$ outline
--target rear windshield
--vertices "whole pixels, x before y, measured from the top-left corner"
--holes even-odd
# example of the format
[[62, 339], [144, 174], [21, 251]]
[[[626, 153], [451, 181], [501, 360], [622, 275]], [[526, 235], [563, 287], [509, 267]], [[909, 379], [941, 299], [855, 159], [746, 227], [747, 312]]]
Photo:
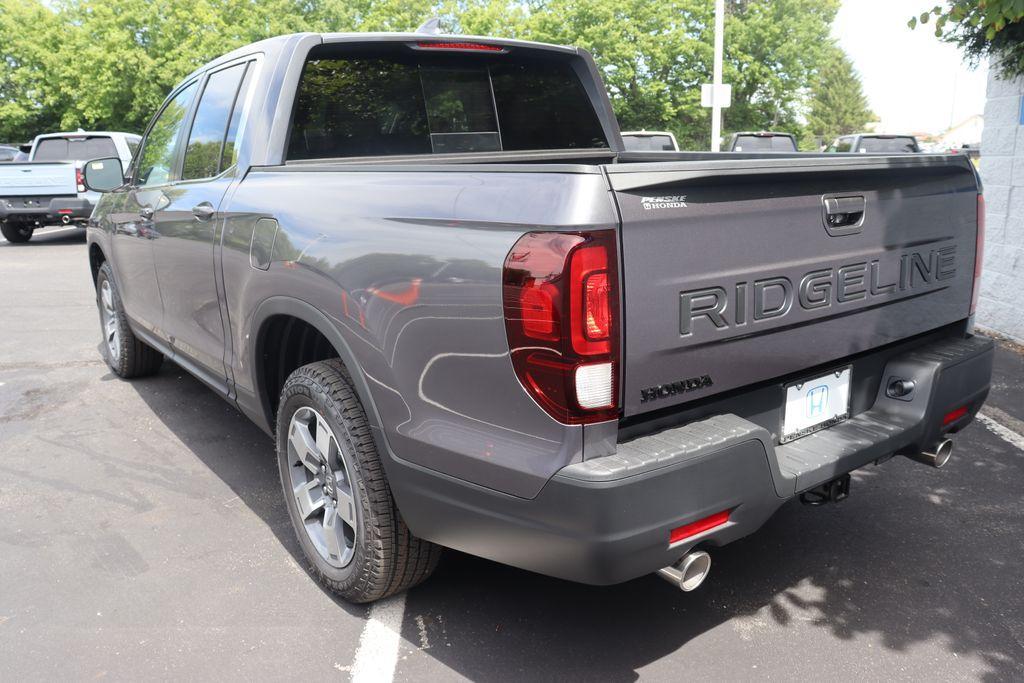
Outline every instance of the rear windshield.
[[675, 151], [675, 148], [670, 137], [666, 135], [623, 135], [623, 140], [624, 146], [627, 151]]
[[36, 147], [34, 161], [86, 161], [94, 159], [117, 157], [118, 155], [114, 142], [109, 136], [90, 136], [88, 137], [56, 138], [46, 138], [39, 141]]
[[475, 55], [448, 56], [418, 53], [407, 55], [355, 55], [348, 57], [312, 58], [306, 62], [298, 91], [288, 146], [289, 160], [343, 157], [521, 150], [608, 148], [607, 139], [578, 77], [569, 63], [503, 54], [485, 60]]
[[868, 153], [912, 153], [918, 151], [914, 138], [905, 136], [898, 137], [862, 137], [858, 143], [857, 152]]
[[737, 137], [733, 149], [735, 151], [753, 152], [768, 151], [796, 151], [796, 147], [792, 138], [788, 136], [776, 135], [766, 135], [762, 136], [754, 135], [742, 135]]

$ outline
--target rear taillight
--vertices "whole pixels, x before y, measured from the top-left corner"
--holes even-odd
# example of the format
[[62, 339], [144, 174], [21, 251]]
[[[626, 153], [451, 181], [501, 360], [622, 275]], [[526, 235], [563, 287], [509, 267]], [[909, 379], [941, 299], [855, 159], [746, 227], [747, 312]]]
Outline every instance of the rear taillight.
[[86, 190], [84, 182], [84, 175], [83, 170], [79, 168], [80, 169], [76, 169], [76, 186], [77, 192], [85, 192]]
[[581, 424], [614, 419], [618, 417], [619, 313], [617, 254], [614, 230], [580, 233], [528, 233], [518, 240], [506, 258], [503, 272], [505, 321], [513, 368], [524, 388], [555, 419], [566, 424]]
[[977, 217], [976, 250], [974, 274], [970, 311], [970, 315], [974, 315], [977, 307], [980, 291], [981, 276], [983, 267], [984, 244], [985, 238], [985, 204], [983, 195], [979, 194], [977, 200]]

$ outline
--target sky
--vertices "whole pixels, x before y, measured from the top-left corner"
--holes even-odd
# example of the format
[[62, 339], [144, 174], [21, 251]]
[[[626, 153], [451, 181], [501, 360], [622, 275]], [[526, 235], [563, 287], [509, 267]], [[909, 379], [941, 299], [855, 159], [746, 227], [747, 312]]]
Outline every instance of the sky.
[[923, 132], [938, 133], [974, 114], [983, 114], [987, 71], [986, 63], [970, 70], [956, 46], [944, 43], [935, 37], [931, 24], [912, 30], [907, 26], [908, 19], [935, 5], [936, 0], [844, 0], [833, 27], [833, 35], [851, 58], [860, 75], [872, 109], [880, 118], [884, 132]]

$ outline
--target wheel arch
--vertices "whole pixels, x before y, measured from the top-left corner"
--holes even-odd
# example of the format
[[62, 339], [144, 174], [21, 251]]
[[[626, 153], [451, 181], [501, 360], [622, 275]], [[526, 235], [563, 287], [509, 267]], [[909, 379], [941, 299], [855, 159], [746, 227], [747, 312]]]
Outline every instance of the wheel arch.
[[89, 261], [92, 280], [95, 287], [98, 276], [99, 270], [103, 263], [108, 261], [106, 254], [100, 245], [95, 242], [90, 242], [88, 248]]
[[249, 345], [248, 361], [263, 417], [272, 432], [276, 423], [276, 396], [271, 396], [272, 384], [267, 374], [264, 361], [266, 348], [274, 324], [282, 318], [292, 318], [310, 326], [322, 335], [348, 370], [357, 394], [363, 406], [370, 424], [378, 435], [382, 435], [380, 418], [365, 378], [351, 349], [340, 333], [325, 314], [311, 304], [296, 298], [284, 296], [275, 296], [263, 301], [254, 314], [250, 328], [254, 342]]

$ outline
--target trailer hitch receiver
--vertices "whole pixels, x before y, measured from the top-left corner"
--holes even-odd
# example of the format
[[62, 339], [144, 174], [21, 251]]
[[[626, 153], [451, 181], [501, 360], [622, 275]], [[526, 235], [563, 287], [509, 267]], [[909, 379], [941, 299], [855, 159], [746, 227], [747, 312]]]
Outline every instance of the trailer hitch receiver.
[[800, 495], [800, 499], [803, 504], [813, 506], [819, 506], [828, 503], [838, 503], [845, 499], [849, 496], [851, 481], [850, 474], [846, 474], [833, 480], [814, 488], [807, 490]]

